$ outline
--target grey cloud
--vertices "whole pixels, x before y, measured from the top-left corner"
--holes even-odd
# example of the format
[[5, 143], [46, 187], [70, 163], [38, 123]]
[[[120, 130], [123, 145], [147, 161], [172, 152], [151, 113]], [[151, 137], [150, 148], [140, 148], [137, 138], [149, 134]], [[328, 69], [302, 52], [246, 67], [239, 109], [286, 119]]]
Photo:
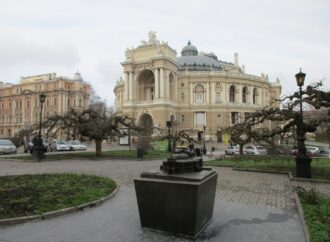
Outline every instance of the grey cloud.
[[25, 64], [32, 65], [38, 65], [45, 66], [49, 65], [68, 66], [73, 66], [77, 62], [79, 58], [78, 51], [75, 46], [67, 42], [63, 41], [56, 41], [55, 39], [35, 36], [26, 37], [22, 34], [16, 31], [10, 30], [0, 30], [0, 65], [3, 67], [15, 65], [21, 65]]

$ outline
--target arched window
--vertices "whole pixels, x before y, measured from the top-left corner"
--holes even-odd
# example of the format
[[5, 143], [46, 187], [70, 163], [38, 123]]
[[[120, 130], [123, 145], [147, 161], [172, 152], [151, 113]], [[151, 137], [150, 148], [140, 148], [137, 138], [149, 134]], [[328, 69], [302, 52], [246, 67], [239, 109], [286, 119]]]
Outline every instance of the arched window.
[[231, 87], [230, 85], [229, 94], [229, 101], [231, 102], [235, 102], [235, 90], [236, 92], [235, 87], [233, 84]]
[[242, 90], [242, 102], [245, 103], [247, 102], [247, 88], [245, 85]]
[[205, 95], [205, 90], [202, 84], [197, 84], [195, 87], [195, 91], [194, 89], [195, 95], [195, 102], [198, 103], [203, 103], [205, 99], [204, 97]]
[[253, 104], [256, 104], [257, 100], [257, 88], [254, 88], [253, 91]]

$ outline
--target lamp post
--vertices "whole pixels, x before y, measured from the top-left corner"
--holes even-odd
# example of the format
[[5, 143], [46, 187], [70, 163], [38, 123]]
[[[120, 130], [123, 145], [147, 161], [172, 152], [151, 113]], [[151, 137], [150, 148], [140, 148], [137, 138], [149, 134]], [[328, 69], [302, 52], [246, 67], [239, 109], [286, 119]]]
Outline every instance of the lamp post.
[[299, 119], [297, 123], [297, 145], [298, 151], [295, 159], [296, 163], [296, 173], [297, 177], [304, 178], [311, 178], [311, 158], [307, 156], [305, 144], [305, 133], [306, 133], [304, 125], [303, 116], [302, 103], [303, 105], [303, 94], [302, 87], [303, 87], [306, 74], [301, 71], [301, 69], [300, 68], [300, 72], [295, 75], [296, 79], [297, 85], [299, 88], [299, 104], [300, 108]]
[[39, 128], [39, 132], [37, 137], [34, 137], [33, 141], [32, 139], [33, 145], [33, 152], [32, 154], [33, 158], [39, 161], [44, 158], [44, 150], [42, 137], [41, 133], [42, 125], [42, 118], [43, 104], [45, 101], [46, 95], [43, 93], [42, 92], [39, 96], [40, 107], [40, 111]]
[[203, 135], [203, 154], [206, 154], [207, 152], [205, 144], [205, 139], [206, 131], [206, 127], [204, 124], [203, 128], [203, 132], [204, 130]]
[[171, 131], [172, 121], [166, 121], [166, 125], [168, 129], [168, 152], [172, 152], [172, 147], [171, 140], [172, 142]]
[[42, 92], [39, 96], [40, 106], [40, 118], [39, 122], [40, 120], [39, 125], [39, 137], [41, 138], [42, 121], [42, 117], [43, 105], [45, 101], [46, 95], [43, 93]]

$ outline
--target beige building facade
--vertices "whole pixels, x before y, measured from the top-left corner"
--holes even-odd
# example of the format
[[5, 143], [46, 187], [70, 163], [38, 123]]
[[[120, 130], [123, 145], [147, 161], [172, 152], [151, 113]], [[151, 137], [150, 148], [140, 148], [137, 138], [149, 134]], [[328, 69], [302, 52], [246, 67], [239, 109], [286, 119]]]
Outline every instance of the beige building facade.
[[[272, 102], [281, 95], [281, 86], [278, 79], [274, 82], [270, 82], [267, 75], [262, 74], [258, 76], [245, 73], [245, 66], [240, 66], [238, 62], [238, 54], [234, 54], [234, 63], [222, 61], [213, 53], [199, 52], [197, 48], [189, 42], [181, 51], [181, 56], [177, 56], [177, 52], [166, 43], [158, 41], [154, 32], [149, 32], [149, 41], [144, 41], [136, 48], [126, 49], [126, 59], [122, 64], [124, 71], [125, 80], [119, 80], [114, 88], [116, 112], [134, 118], [137, 124], [141, 124], [150, 119], [154, 126], [166, 129], [166, 121], [172, 120], [176, 131], [187, 130], [203, 135], [208, 139], [222, 141], [224, 137], [221, 129], [232, 125], [242, 120], [250, 113], [269, 105], [280, 105]], [[270, 123], [262, 124], [271, 128]]]
[[56, 73], [52, 73], [34, 76], [22, 77], [19, 84], [10, 84], [0, 82], [0, 138], [7, 137], [11, 137], [15, 135], [17, 131], [24, 127], [27, 127], [39, 123], [40, 115], [40, 111], [39, 94], [44, 93], [46, 97], [43, 107], [43, 120], [46, 120], [50, 116], [56, 114], [62, 115], [72, 109], [78, 110], [82, 110], [87, 108], [89, 104], [90, 89], [90, 85], [83, 81], [83, 80], [79, 72], [75, 73], [73, 78], [57, 76]]

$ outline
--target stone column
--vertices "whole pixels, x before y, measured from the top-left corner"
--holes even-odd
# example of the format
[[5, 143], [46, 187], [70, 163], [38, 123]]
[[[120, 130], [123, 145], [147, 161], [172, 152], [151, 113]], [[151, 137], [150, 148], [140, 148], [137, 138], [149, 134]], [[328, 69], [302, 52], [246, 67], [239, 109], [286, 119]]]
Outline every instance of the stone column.
[[155, 70], [155, 99], [159, 99], [159, 70], [157, 67]]
[[190, 100], [190, 104], [193, 104], [194, 100], [193, 85], [194, 84], [190, 83], [190, 90], [189, 94]]
[[223, 88], [224, 103], [227, 104], [228, 104], [228, 94], [229, 96], [228, 92], [229, 94], [229, 89], [227, 88], [227, 84], [226, 83], [222, 84], [224, 85]]
[[178, 87], [177, 89], [178, 86], [177, 77], [175, 74], [173, 86], [174, 91], [174, 95], [173, 96], [175, 101], [178, 101]]
[[216, 95], [215, 87], [215, 83], [210, 83], [210, 101], [211, 105], [213, 103], [215, 103]]
[[133, 72], [129, 72], [129, 95], [128, 100], [133, 100]]
[[21, 124], [25, 122], [26, 118], [25, 116], [26, 116], [25, 110], [26, 100], [25, 95], [23, 95], [22, 106], [22, 120]]
[[211, 103], [210, 96], [210, 86], [208, 82], [206, 85], [206, 104], [207, 104]]
[[237, 98], [237, 102], [240, 106], [241, 105], [243, 101], [242, 100], [242, 86], [240, 83], [238, 86], [237, 84], [237, 89], [238, 93], [235, 94], [238, 95]]
[[169, 100], [170, 97], [170, 84], [169, 75], [169, 71], [167, 70], [165, 70], [165, 74], [166, 76], [165, 80], [167, 85], [166, 96]]
[[255, 87], [250, 87], [250, 95], [249, 93], [250, 97], [250, 104], [253, 105], [254, 105], [253, 102], [254, 88]]
[[31, 123], [35, 122], [33, 120], [33, 113], [34, 105], [34, 101], [33, 97], [35, 96], [29, 96], [31, 97], [30, 100], [30, 118], [29, 122]]
[[128, 72], [125, 72], [125, 77], [124, 90], [125, 88], [124, 93], [124, 101], [130, 100], [129, 99], [129, 79]]
[[162, 67], [160, 70], [160, 98], [163, 99], [164, 97], [165, 86], [164, 77], [164, 70]]

